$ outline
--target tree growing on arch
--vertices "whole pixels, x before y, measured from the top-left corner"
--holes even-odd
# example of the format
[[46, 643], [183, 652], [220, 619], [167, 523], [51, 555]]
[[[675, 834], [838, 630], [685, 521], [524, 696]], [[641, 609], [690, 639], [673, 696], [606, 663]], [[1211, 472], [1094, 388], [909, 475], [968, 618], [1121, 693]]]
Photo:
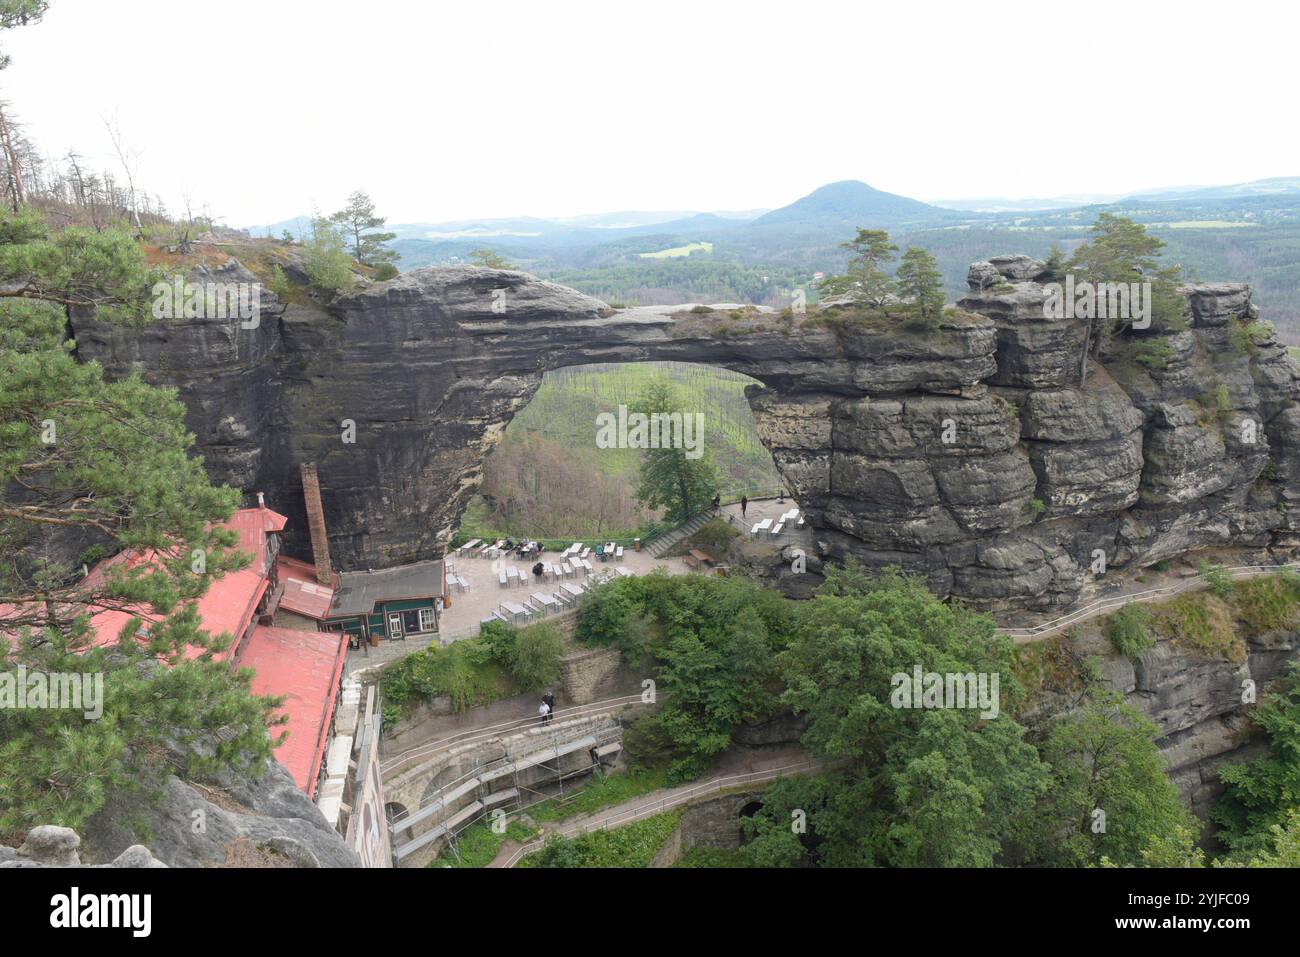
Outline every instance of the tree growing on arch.
[[[682, 447], [644, 448], [635, 498], [648, 508], [665, 508], [669, 519], [675, 522], [684, 522], [708, 505], [718, 488], [718, 473], [707, 447], [698, 458], [689, 457], [689, 449]], [[656, 380], [648, 386], [631, 411], [641, 412], [652, 422], [655, 415], [679, 415], [683, 420], [694, 413], [683, 410], [681, 400], [667, 381]]]
[[824, 294], [831, 296], [850, 294], [861, 301], [876, 307], [882, 307], [895, 290], [895, 284], [883, 268], [898, 250], [897, 246], [891, 243], [887, 232], [883, 230], [870, 230], [859, 227], [857, 236], [851, 241], [840, 245], [853, 253], [844, 274], [828, 277], [820, 282], [820, 287]]
[[359, 265], [376, 267], [386, 264], [391, 265], [401, 257], [398, 253], [385, 247], [386, 243], [397, 237], [393, 232], [374, 232], [386, 225], [386, 218], [376, 215], [375, 204], [365, 191], [357, 190], [350, 195], [346, 206], [331, 216], [330, 221], [341, 229], [350, 239], [352, 256]]

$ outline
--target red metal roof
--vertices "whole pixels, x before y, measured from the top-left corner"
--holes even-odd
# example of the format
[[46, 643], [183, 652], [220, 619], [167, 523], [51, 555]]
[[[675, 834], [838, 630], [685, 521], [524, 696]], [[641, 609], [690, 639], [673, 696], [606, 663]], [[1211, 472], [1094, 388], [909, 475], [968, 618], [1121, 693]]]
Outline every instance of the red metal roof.
[[239, 657], [238, 664], [255, 670], [251, 688], [255, 694], [285, 696], [284, 705], [276, 712], [288, 716], [287, 724], [272, 729], [274, 734], [287, 729], [289, 737], [276, 749], [275, 756], [290, 772], [298, 786], [313, 798], [328, 739], [328, 734], [346, 653], [346, 638], [344, 634], [257, 626]]
[[316, 579], [314, 566], [283, 555], [277, 558], [278, 579], [284, 588], [280, 604], [281, 609], [321, 621], [327, 617], [334, 595], [334, 587], [320, 584]]
[[[234, 646], [214, 657], [254, 669], [253, 693], [286, 697], [281, 712], [288, 716], [288, 723], [275, 731], [288, 730], [289, 736], [276, 751], [276, 757], [288, 768], [298, 786], [313, 798], [346, 655], [346, 634], [331, 633], [256, 626], [243, 648]], [[269, 586], [266, 536], [287, 526], [286, 517], [264, 507], [237, 511], [224, 526], [238, 532], [242, 549], [253, 553], [254, 561], [244, 570], [229, 572], [214, 581], [197, 605], [203, 628], [211, 634], [230, 633], [237, 639], [249, 628], [259, 602]], [[282, 557], [281, 571], [287, 570], [297, 582], [297, 598], [311, 608], [328, 609], [334, 591], [317, 585], [310, 565]], [[132, 610], [101, 609], [91, 615], [96, 645], [115, 644], [133, 615]], [[93, 584], [122, 562], [138, 564], [154, 560], [151, 553], [123, 552], [98, 564], [85, 579]], [[191, 659], [201, 655], [202, 649], [189, 647], [185, 656]], [[137, 614], [146, 625], [152, 617], [140, 609]], [[0, 630], [0, 641], [10, 637]]]
[[257, 508], [243, 509], [236, 511], [224, 526], [239, 533], [241, 549], [252, 553], [255, 559], [250, 568], [259, 569], [264, 572], [268, 570], [264, 558], [266, 554], [266, 537], [269, 532], [278, 532], [284, 529], [288, 521], [286, 517], [262, 505]]
[[[239, 533], [241, 549], [253, 554], [253, 561], [244, 569], [227, 573], [213, 582], [197, 606], [202, 626], [210, 634], [230, 633], [237, 642], [251, 622], [257, 606], [268, 586], [266, 554], [266, 533], [283, 530], [288, 518], [265, 507], [237, 510], [223, 526]], [[129, 610], [102, 610], [92, 615], [91, 625], [96, 634], [93, 644], [97, 646], [116, 644], [121, 633], [133, 616]], [[122, 553], [99, 564], [87, 577], [88, 582], [103, 576], [109, 567], [122, 561], [139, 562], [150, 557]], [[233, 644], [229, 649], [214, 656], [218, 660], [227, 660], [238, 650]], [[202, 654], [202, 649], [189, 647], [184, 655], [191, 660]], [[153, 617], [139, 609], [134, 612], [147, 622]]]

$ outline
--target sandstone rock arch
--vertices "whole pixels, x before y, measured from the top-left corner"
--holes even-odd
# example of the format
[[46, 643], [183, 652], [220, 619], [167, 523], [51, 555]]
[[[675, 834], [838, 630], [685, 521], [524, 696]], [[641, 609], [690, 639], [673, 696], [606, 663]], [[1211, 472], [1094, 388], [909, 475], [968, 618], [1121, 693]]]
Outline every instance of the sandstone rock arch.
[[[935, 591], [988, 606], [1049, 607], [1075, 602], [1094, 580], [1089, 567], [1100, 550], [1109, 566], [1149, 562], [1200, 546], [1292, 544], [1300, 441], [1300, 375], [1272, 333], [1260, 332], [1246, 354], [1236, 347], [1235, 329], [1256, 319], [1247, 286], [1226, 283], [1189, 288], [1190, 328], [1160, 337], [1172, 358], [1162, 369], [1093, 363], [1084, 388], [1077, 387], [1083, 330], [1078, 321], [1044, 319], [1040, 264], [1025, 257], [1004, 257], [972, 266], [971, 292], [935, 334], [847, 323], [815, 314], [796, 320], [770, 312], [741, 319], [661, 307], [615, 310], [581, 293], [516, 272], [466, 267], [419, 269], [336, 300], [326, 309], [269, 302], [256, 329], [216, 321], [163, 322], [137, 333], [73, 316], [80, 355], [119, 375], [140, 368], [150, 380], [180, 388], [202, 453], [216, 478], [267, 497], [291, 518], [290, 551], [308, 550], [297, 464], [316, 461], [325, 498], [332, 556], [342, 568], [379, 567], [442, 555], [480, 478], [483, 459], [550, 369], [587, 363], [668, 360], [722, 366], [758, 380], [747, 392], [763, 440], [792, 493], [808, 513], [821, 553], [924, 574]], [[1226, 386], [1228, 407], [1207, 416], [1195, 403], [1218, 382]], [[1240, 441], [1245, 421], [1258, 424], [1259, 441]], [[236, 262], [217, 278], [247, 277]]]

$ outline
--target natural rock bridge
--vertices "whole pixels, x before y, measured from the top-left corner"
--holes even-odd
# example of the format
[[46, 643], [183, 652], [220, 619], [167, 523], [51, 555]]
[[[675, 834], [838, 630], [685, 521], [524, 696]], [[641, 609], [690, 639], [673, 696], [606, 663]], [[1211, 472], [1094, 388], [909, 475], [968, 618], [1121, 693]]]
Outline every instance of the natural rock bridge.
[[[267, 496], [291, 517], [289, 548], [306, 554], [306, 524], [298, 475], [299, 462], [317, 462], [324, 492], [332, 555], [342, 568], [375, 567], [442, 556], [479, 481], [484, 458], [550, 369], [587, 363], [668, 360], [723, 366], [759, 380], [747, 391], [764, 441], [793, 494], [809, 516], [821, 553], [925, 574], [934, 590], [993, 608], [1071, 605], [1087, 591], [1098, 552], [1110, 567], [1149, 562], [1209, 545], [1293, 545], [1300, 497], [1300, 393], [1296, 368], [1272, 333], [1256, 326], [1248, 288], [1235, 283], [1189, 287], [1189, 328], [1157, 336], [1168, 360], [1152, 368], [1116, 355], [1090, 365], [1085, 387], [1077, 388], [1085, 325], [1043, 317], [1042, 263], [1006, 256], [972, 267], [972, 291], [936, 333], [843, 322], [821, 315], [694, 313], [678, 308], [611, 309], [596, 299], [521, 273], [475, 268], [419, 269], [317, 308], [266, 300], [256, 328], [220, 320], [159, 323], [137, 333], [74, 316], [78, 353], [120, 375], [139, 368], [150, 382], [177, 386], [189, 409], [189, 424], [214, 478]], [[234, 262], [204, 279], [249, 280], [251, 276]]]

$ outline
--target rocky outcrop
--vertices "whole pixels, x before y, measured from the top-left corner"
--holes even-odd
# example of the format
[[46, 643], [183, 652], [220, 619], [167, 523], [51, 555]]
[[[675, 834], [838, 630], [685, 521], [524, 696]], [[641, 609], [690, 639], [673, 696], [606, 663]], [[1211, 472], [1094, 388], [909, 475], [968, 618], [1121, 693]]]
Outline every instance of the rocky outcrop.
[[80, 859], [81, 837], [72, 829], [60, 826], [46, 825], [31, 829], [17, 849], [0, 845], [0, 868], [42, 868], [47, 867], [64, 868], [85, 866], [115, 868], [164, 868], [168, 865], [157, 860], [147, 848], [141, 845], [132, 845], [106, 865], [83, 865]]
[[276, 862], [299, 867], [358, 867], [360, 862], [280, 763], [268, 759], [264, 772], [257, 779], [243, 774], [192, 784], [171, 776], [157, 802], [118, 802], [88, 819], [84, 832], [87, 847], [96, 860], [112, 859], [135, 842], [138, 824], [143, 824], [154, 857], [169, 867], [191, 867]]
[[613, 310], [595, 299], [521, 273], [477, 268], [421, 269], [337, 299], [327, 308], [280, 304], [264, 291], [262, 319], [255, 329], [217, 320], [162, 321], [141, 332], [108, 327], [84, 315], [73, 319], [80, 354], [121, 375], [139, 368], [149, 380], [178, 387], [190, 411], [189, 424], [214, 477], [267, 497], [290, 516], [290, 552], [308, 551], [297, 465], [318, 463], [333, 555], [342, 568], [379, 567], [442, 555], [481, 476], [482, 461], [549, 369], [590, 362], [672, 360], [724, 366], [759, 380], [748, 392], [763, 440], [811, 523], [821, 557], [897, 566], [926, 576], [934, 589], [991, 608], [1053, 608], [1076, 602], [1095, 586], [1095, 554], [1102, 551], [1107, 569], [1153, 563], [1180, 552], [1216, 545], [1293, 546], [1300, 514], [1300, 375], [1275, 336], [1259, 325], [1245, 285], [1222, 283], [1189, 287], [1186, 329], [1117, 340], [1084, 366], [1084, 323], [1045, 317], [1044, 263], [1011, 255], [972, 265], [969, 294], [934, 332], [852, 321], [827, 311], [785, 319], [762, 309], [736, 321], [664, 307]]
[[[1225, 790], [1218, 773], [1224, 764], [1246, 761], [1265, 750], [1265, 743], [1251, 726], [1245, 706], [1248, 688], [1256, 701], [1264, 696], [1293, 659], [1300, 657], [1300, 631], [1282, 630], [1244, 636], [1247, 654], [1241, 663], [1219, 656], [1205, 657], [1166, 635], [1155, 633], [1156, 644], [1131, 660], [1117, 653], [1103, 634], [1103, 623], [1094, 621], [1077, 628], [1068, 640], [1070, 654], [1079, 669], [1088, 658], [1101, 660], [1103, 686], [1125, 697], [1126, 702], [1155, 723], [1160, 733], [1158, 743], [1171, 779], [1187, 804], [1200, 818], [1208, 820], [1214, 804]], [[1051, 689], [1038, 714], [1047, 715], [1069, 709], [1069, 700], [1053, 694]], [[1206, 831], [1207, 846], [1214, 847], [1211, 831]]]

